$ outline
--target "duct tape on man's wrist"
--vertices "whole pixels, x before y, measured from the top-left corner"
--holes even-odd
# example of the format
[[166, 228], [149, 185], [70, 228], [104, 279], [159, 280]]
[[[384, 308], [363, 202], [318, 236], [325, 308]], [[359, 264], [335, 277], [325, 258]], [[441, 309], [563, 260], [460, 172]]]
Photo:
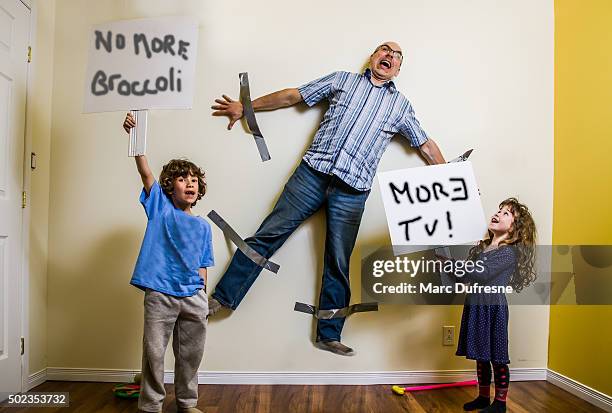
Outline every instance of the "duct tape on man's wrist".
[[262, 161], [267, 161], [271, 159], [266, 143], [257, 123], [250, 95], [250, 90], [247, 71], [239, 74], [240, 84], [240, 90], [239, 99], [243, 107], [243, 113], [246, 119], [249, 128], [254, 138]]

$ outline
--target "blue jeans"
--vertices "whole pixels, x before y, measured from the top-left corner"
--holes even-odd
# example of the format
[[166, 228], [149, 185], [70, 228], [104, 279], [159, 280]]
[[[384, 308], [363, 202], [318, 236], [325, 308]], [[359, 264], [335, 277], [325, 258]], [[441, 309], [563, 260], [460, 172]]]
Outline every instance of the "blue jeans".
[[[323, 274], [318, 308], [325, 310], [342, 308], [348, 306], [350, 301], [349, 263], [356, 239], [365, 203], [370, 191], [359, 191], [351, 187], [335, 176], [318, 172], [302, 161], [285, 186], [281, 195], [272, 211], [263, 222], [254, 236], [245, 240], [251, 247], [267, 258], [271, 257], [301, 223], [321, 208], [325, 206], [327, 228], [326, 237]], [[262, 270], [262, 268], [245, 256], [241, 251], [237, 249], [227, 270], [217, 285], [212, 296], [225, 306], [236, 309]], [[323, 341], [339, 340], [345, 319], [338, 318], [329, 320], [319, 320], [317, 327], [317, 339]]]

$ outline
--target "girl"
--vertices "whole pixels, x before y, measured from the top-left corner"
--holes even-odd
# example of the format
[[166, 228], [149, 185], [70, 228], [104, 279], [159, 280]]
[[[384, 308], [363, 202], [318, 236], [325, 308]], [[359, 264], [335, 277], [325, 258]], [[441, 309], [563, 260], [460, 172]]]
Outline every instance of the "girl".
[[[489, 293], [467, 294], [463, 312], [458, 347], [456, 354], [476, 361], [479, 390], [478, 398], [463, 405], [466, 411], [479, 410], [488, 413], [505, 412], [510, 375], [508, 367], [509, 360], [508, 351], [508, 308], [505, 293]], [[482, 240], [470, 250], [469, 261], [481, 260], [483, 267], [456, 279], [481, 285], [500, 286], [511, 286], [514, 292], [519, 292], [536, 279], [534, 270], [536, 227], [527, 207], [514, 198], [508, 198], [499, 205], [499, 210], [492, 217], [488, 226], [488, 239]], [[491, 405], [490, 400], [491, 364], [492, 364], [495, 383], [495, 398]]]

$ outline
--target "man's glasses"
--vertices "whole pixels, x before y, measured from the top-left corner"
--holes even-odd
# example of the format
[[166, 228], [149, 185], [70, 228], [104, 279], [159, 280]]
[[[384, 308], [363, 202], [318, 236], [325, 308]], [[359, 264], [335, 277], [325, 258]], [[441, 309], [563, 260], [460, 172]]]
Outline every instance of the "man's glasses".
[[395, 58], [400, 61], [402, 61], [403, 57], [402, 51], [394, 50], [388, 46], [383, 44], [384, 45], [379, 46], [377, 50], [383, 51], [385, 53], [390, 54]]

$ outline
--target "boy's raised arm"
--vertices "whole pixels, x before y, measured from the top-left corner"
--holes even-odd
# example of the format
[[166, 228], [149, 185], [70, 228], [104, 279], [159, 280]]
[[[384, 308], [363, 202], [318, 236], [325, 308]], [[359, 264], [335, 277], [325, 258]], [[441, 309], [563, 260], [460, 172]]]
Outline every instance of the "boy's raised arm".
[[[147, 156], [142, 155], [138, 156], [135, 156], [135, 160], [138, 172], [139, 172], [145, 190], [148, 195], [152, 186], [155, 180], [154, 176], [151, 171], [146, 157]], [[124, 121], [123, 126], [124, 130], [129, 134], [131, 129], [137, 125], [132, 115], [128, 112]]]
[[139, 172], [145, 190], [148, 195], [155, 180], [154, 176], [150, 170], [146, 156], [141, 155], [135, 157], [138, 172]]

